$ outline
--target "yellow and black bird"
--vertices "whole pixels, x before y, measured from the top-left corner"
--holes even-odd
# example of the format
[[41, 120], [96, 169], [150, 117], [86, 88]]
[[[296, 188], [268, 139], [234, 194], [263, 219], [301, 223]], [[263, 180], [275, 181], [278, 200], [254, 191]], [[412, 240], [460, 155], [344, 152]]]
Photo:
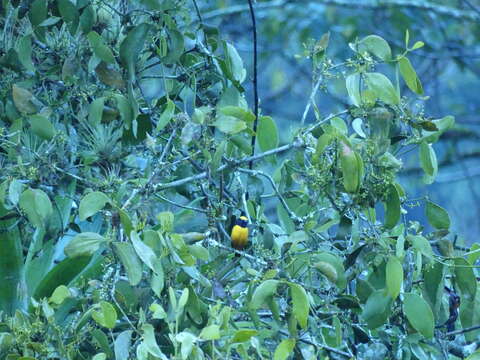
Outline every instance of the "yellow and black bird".
[[238, 250], [242, 250], [247, 245], [248, 241], [248, 236], [249, 232], [248, 227], [248, 218], [243, 215], [236, 219], [231, 231], [231, 241], [232, 247]]

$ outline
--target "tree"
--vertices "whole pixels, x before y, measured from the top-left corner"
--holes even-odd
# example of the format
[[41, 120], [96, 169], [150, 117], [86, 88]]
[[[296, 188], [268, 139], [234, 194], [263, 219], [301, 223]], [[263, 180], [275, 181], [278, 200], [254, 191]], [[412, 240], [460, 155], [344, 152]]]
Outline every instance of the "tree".
[[[224, 40], [217, 28], [206, 25], [196, 3], [165, 1], [2, 1], [0, 26], [4, 29], [1, 55], [0, 136], [0, 273], [4, 281], [0, 297], [0, 355], [8, 359], [103, 359], [326, 358], [393, 359], [462, 357], [473, 351], [465, 342], [476, 340], [478, 311], [475, 269], [478, 248], [467, 249], [457, 246], [448, 213], [439, 205], [427, 199], [420, 200], [433, 231], [425, 231], [424, 224], [404, 218], [411, 204], [397, 178], [403, 166], [397, 154], [416, 148], [426, 183], [434, 182], [438, 166], [433, 144], [454, 125], [453, 117], [431, 118], [408, 101], [424, 94], [422, 84], [409, 58], [425, 44], [410, 41], [406, 32], [404, 50], [395, 54], [382, 36], [370, 35], [352, 42], [349, 58], [337, 63], [328, 58], [329, 34], [306, 44], [303, 55], [311, 61], [313, 85], [297, 129], [284, 143], [285, 132], [269, 114], [258, 110], [256, 70], [253, 101], [247, 101], [248, 72], [234, 44]], [[344, 109], [322, 117], [314, 95], [331, 80], [345, 83]], [[250, 229], [250, 246], [239, 251], [230, 247], [229, 229], [242, 213], [247, 217]], [[304, 122], [310, 110], [316, 115], [313, 123]], [[192, 5], [197, 17], [189, 15]]]

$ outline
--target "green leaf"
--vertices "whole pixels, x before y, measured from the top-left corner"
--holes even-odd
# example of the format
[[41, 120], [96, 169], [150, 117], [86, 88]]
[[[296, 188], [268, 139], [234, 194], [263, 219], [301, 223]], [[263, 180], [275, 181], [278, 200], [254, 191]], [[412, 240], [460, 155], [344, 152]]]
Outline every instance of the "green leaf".
[[135, 286], [141, 281], [142, 277], [142, 266], [140, 261], [132, 245], [132, 244], [124, 242], [114, 242], [114, 246], [117, 254], [119, 258], [127, 273], [127, 275], [130, 285]]
[[115, 360], [128, 360], [130, 351], [132, 336], [133, 331], [131, 330], [125, 330], [118, 335], [115, 340], [114, 345]]
[[307, 324], [310, 305], [308, 299], [307, 294], [303, 287], [297, 284], [293, 283], [288, 283], [291, 293], [293, 308], [293, 313], [298, 322], [303, 329], [307, 329]]
[[240, 343], [249, 341], [252, 337], [258, 335], [258, 331], [253, 329], [241, 329], [236, 331], [231, 341], [233, 343]]
[[[22, 238], [19, 231], [16, 218], [0, 220], [0, 242], [1, 246], [0, 257], [0, 277], [2, 280], [0, 295], [0, 312], [4, 312], [9, 315], [13, 315], [17, 309], [23, 308], [26, 304], [23, 304], [24, 296], [25, 281], [23, 276], [24, 266], [22, 243]], [[0, 204], [0, 217], [5, 215], [2, 211], [2, 207]]]
[[415, 50], [420, 48], [424, 46], [425, 45], [424, 42], [420, 41], [417, 41], [410, 50]]
[[362, 312], [361, 317], [367, 324], [368, 328], [373, 329], [377, 328], [383, 325], [391, 314], [391, 308], [393, 301], [391, 297], [387, 294], [385, 290], [381, 289], [382, 290], [377, 290], [371, 293], [366, 302], [363, 308]]
[[99, 34], [92, 30], [87, 36], [88, 40], [93, 51], [96, 56], [103, 61], [107, 63], [115, 63], [115, 57], [110, 49], [105, 43], [103, 39]]
[[253, 294], [250, 306], [253, 310], [260, 308], [264, 304], [265, 304], [268, 297], [272, 297], [276, 292], [279, 282], [280, 281], [271, 279], [263, 282], [256, 288]]
[[139, 55], [143, 48], [145, 40], [151, 27], [149, 24], [143, 23], [136, 26], [131, 30], [129, 32], [126, 37], [122, 42], [120, 46], [120, 58], [124, 66], [128, 69], [131, 82], [135, 76], [135, 65]]
[[385, 201], [385, 224], [384, 224], [387, 229], [391, 229], [397, 224], [400, 219], [401, 215], [401, 204], [399, 195], [397, 189], [394, 185], [389, 185], [387, 195]]
[[63, 303], [65, 299], [66, 299], [72, 296], [72, 295], [69, 289], [64, 285], [59, 285], [54, 291], [49, 300], [49, 302], [59, 305]]
[[48, 118], [41, 115], [29, 115], [29, 120], [32, 132], [36, 135], [43, 139], [48, 140], [52, 139], [55, 135], [56, 131], [53, 125]]
[[448, 213], [445, 209], [434, 203], [430, 201], [426, 201], [426, 214], [428, 221], [434, 228], [439, 229], [444, 229], [448, 230], [450, 226], [450, 219]]
[[67, 25], [71, 34], [74, 35], [78, 26], [79, 22], [79, 15], [78, 11], [76, 7], [73, 3], [68, 0], [57, 0], [58, 9], [62, 18]]
[[36, 104], [36, 100], [31, 92], [13, 83], [12, 88], [12, 95], [14, 104], [18, 111], [25, 114], [32, 114], [37, 112], [38, 107]]
[[405, 82], [410, 89], [414, 92], [419, 95], [423, 95], [423, 88], [421, 83], [415, 71], [408, 58], [403, 57], [398, 60], [399, 68], [401, 74]]
[[343, 184], [346, 192], [352, 193], [356, 193], [358, 191], [360, 184], [360, 172], [361, 172], [356, 154], [349, 146], [343, 142], [341, 142], [341, 151], [340, 158], [342, 170], [343, 180]]
[[91, 256], [79, 256], [81, 257], [67, 258], [59, 263], [50, 270], [43, 278], [35, 290], [34, 295], [34, 299], [40, 299], [46, 297], [50, 297], [54, 290], [60, 285], [64, 285], [68, 286], [71, 281], [84, 270], [91, 260]]
[[169, 99], [168, 98], [166, 106], [159, 119], [157, 123], [157, 131], [162, 131], [168, 124], [172, 119], [174, 114], [175, 109], [175, 105], [174, 102]]
[[364, 38], [358, 42], [357, 49], [359, 53], [367, 52], [375, 56], [384, 61], [387, 61], [391, 59], [391, 50], [389, 44], [382, 37], [375, 35], [369, 35]]
[[175, 29], [170, 29], [168, 32], [167, 53], [165, 57], [162, 59], [164, 63], [169, 64], [173, 64], [179, 60], [184, 51], [185, 46], [184, 42], [185, 42], [183, 34], [179, 31]]
[[386, 267], [386, 281], [388, 293], [394, 301], [400, 293], [403, 280], [403, 268], [400, 262], [397, 257], [391, 256], [388, 261]]
[[[343, 289], [346, 285], [346, 281], [345, 270], [342, 260], [337, 256], [333, 254], [325, 252], [320, 253], [316, 254], [311, 259], [313, 266], [323, 273], [327, 278], [335, 284], [339, 289]], [[332, 266], [335, 272], [333, 273], [325, 264]]]
[[154, 327], [150, 324], [143, 324], [142, 328], [144, 343], [149, 354], [153, 355], [154, 356], [163, 360], [168, 360], [167, 358], [160, 349], [160, 348], [157, 343], [155, 337], [155, 332]]
[[427, 338], [432, 338], [434, 331], [434, 319], [432, 311], [430, 307], [426, 301], [418, 295], [413, 293], [404, 293], [404, 305], [403, 309], [406, 316], [412, 327], [420, 333]]
[[144, 264], [148, 266], [151, 270], [155, 272], [156, 270], [154, 263], [157, 258], [153, 250], [147, 245], [143, 242], [135, 231], [132, 231], [130, 235], [131, 240], [135, 251]]
[[400, 99], [394, 87], [388, 78], [384, 75], [380, 73], [365, 73], [364, 75], [366, 84], [369, 90], [374, 94], [376, 98], [386, 103], [391, 105], [395, 105], [399, 103]]
[[47, 219], [52, 214], [53, 210], [51, 202], [47, 194], [39, 189], [31, 189], [31, 188], [24, 191], [20, 197], [19, 204], [22, 210], [26, 213], [29, 220], [35, 227], [42, 227]]
[[346, 86], [349, 97], [353, 104], [358, 107], [360, 106], [362, 102], [361, 98], [360, 87], [360, 74], [356, 73], [355, 73], [348, 76], [347, 75], [346, 82]]
[[475, 274], [472, 267], [468, 261], [462, 258], [454, 258], [455, 267], [454, 269], [455, 279], [461, 294], [467, 299], [474, 299], [477, 288], [477, 283], [476, 279]]
[[19, 57], [19, 59], [22, 64], [28, 71], [32, 72], [36, 71], [32, 61], [32, 49], [31, 45], [32, 37], [29, 35], [20, 38], [17, 43], [17, 50]]
[[47, 15], [47, 8], [48, 2], [44, 0], [35, 0], [31, 5], [29, 11], [29, 18], [31, 23], [33, 27], [37, 26], [45, 20]]
[[272, 149], [277, 147], [279, 142], [277, 126], [275, 122], [271, 117], [267, 116], [260, 116], [258, 120], [257, 136], [258, 142], [260, 149], [264, 152]]
[[81, 221], [83, 221], [92, 216], [105, 207], [106, 204], [111, 202], [110, 200], [104, 193], [96, 191], [97, 192], [93, 192], [86, 194], [80, 202], [79, 209], [79, 217]]
[[431, 184], [434, 180], [436, 176], [438, 171], [438, 167], [437, 158], [434, 150], [431, 144], [426, 143], [428, 142], [423, 141], [420, 145], [419, 152], [420, 160], [420, 164], [426, 175], [425, 180], [424, 180], [426, 184]]
[[435, 317], [438, 316], [442, 302], [442, 298], [444, 290], [444, 277], [445, 273], [444, 269], [444, 265], [439, 262], [432, 262], [431, 266], [426, 266], [423, 274], [424, 280], [422, 284], [423, 288], [423, 296], [429, 303], [431, 307]]
[[106, 301], [102, 301], [95, 307], [98, 309], [92, 312], [92, 318], [100, 325], [109, 329], [114, 329], [117, 319], [117, 314], [115, 309], [113, 305]]
[[209, 341], [216, 340], [220, 339], [220, 327], [217, 325], [213, 324], [202, 329], [199, 336], [201, 339]]
[[217, 120], [212, 124], [216, 127], [221, 131], [228, 134], [235, 134], [247, 128], [246, 124], [245, 122], [234, 117], [228, 116], [224, 116], [220, 115], [222, 116], [217, 116]]
[[226, 57], [227, 65], [234, 80], [235, 80], [241, 83], [245, 80], [246, 76], [246, 70], [244, 69], [243, 62], [240, 56], [234, 46], [227, 42], [226, 47]]
[[103, 97], [99, 97], [93, 101], [92, 102], [89, 107], [89, 122], [92, 124], [100, 124], [100, 123], [102, 119], [104, 106], [105, 99]]
[[96, 233], [90, 232], [84, 232], [79, 234], [78, 234], [69, 242], [64, 251], [67, 256], [71, 258], [79, 256], [87, 255], [91, 255], [98, 250], [101, 245], [108, 241], [102, 236]]
[[406, 240], [410, 241], [415, 249], [426, 257], [431, 258], [433, 257], [433, 251], [429, 242], [426, 238], [420, 235], [408, 235]]
[[290, 355], [295, 347], [296, 341], [295, 339], [284, 339], [277, 347], [274, 353], [274, 360], [286, 360]]

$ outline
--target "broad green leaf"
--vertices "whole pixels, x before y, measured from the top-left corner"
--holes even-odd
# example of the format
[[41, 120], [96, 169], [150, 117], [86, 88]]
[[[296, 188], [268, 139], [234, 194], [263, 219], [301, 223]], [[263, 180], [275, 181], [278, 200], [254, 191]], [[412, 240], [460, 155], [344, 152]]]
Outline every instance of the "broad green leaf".
[[42, 115], [31, 115], [29, 118], [31, 129], [33, 133], [43, 139], [48, 140], [52, 139], [55, 135], [56, 131], [53, 125], [48, 118]]
[[407, 235], [407, 240], [411, 242], [414, 248], [426, 257], [431, 258], [433, 257], [433, 251], [429, 242], [426, 238], [420, 235]]
[[467, 257], [469, 263], [473, 265], [475, 264], [480, 256], [480, 244], [476, 243], [473, 243], [468, 253], [469, 253]]
[[276, 292], [279, 282], [280, 281], [271, 279], [263, 282], [256, 288], [253, 294], [252, 299], [250, 305], [253, 310], [260, 308], [264, 304], [265, 304], [268, 297], [272, 297]]
[[72, 296], [72, 294], [68, 288], [64, 285], [61, 285], [55, 289], [49, 300], [49, 302], [59, 305], [63, 303], [64, 300]]
[[135, 251], [144, 264], [148, 266], [151, 270], [155, 272], [155, 267], [154, 263], [157, 258], [153, 250], [143, 242], [135, 231], [132, 231], [130, 235], [131, 240]]
[[167, 51], [167, 55], [161, 60], [167, 64], [173, 64], [179, 60], [184, 51], [185, 46], [184, 42], [185, 42], [183, 34], [179, 31], [175, 29], [170, 29], [168, 32]]
[[217, 325], [213, 324], [202, 329], [199, 336], [201, 339], [209, 341], [213, 340], [217, 340], [220, 339], [220, 327]]
[[133, 81], [135, 74], [135, 65], [141, 51], [142, 51], [146, 38], [151, 27], [151, 25], [143, 23], [136, 26], [131, 30], [129, 32], [126, 37], [122, 42], [120, 46], [120, 58], [124, 66], [128, 69], [130, 77], [130, 81]]
[[38, 109], [37, 102], [33, 94], [29, 91], [13, 83], [12, 88], [12, 96], [15, 106], [19, 112], [26, 114], [31, 114], [36, 113]]
[[346, 86], [349, 97], [351, 101], [355, 106], [359, 107], [362, 103], [360, 89], [360, 74], [356, 73], [347, 76], [346, 81]]
[[97, 15], [92, 5], [87, 5], [83, 10], [81, 16], [80, 14], [79, 23], [80, 27], [83, 34], [88, 34], [92, 29], [97, 20]]
[[126, 330], [122, 332], [116, 337], [114, 344], [114, 348], [115, 360], [127, 360], [129, 359], [129, 355], [131, 344], [133, 330]]
[[[2, 280], [0, 295], [0, 311], [12, 316], [17, 309], [24, 308], [26, 304], [23, 304], [24, 298], [25, 281], [23, 275], [24, 264], [22, 245], [22, 238], [17, 225], [16, 226], [17, 218], [0, 220], [0, 241], [1, 245], [0, 258], [0, 276]], [[0, 217], [5, 215], [2, 210], [2, 206], [0, 204]]]
[[115, 63], [115, 57], [110, 49], [105, 43], [103, 39], [99, 34], [92, 30], [87, 36], [88, 40], [93, 51], [96, 56], [100, 59], [106, 63]]
[[293, 283], [288, 283], [291, 293], [293, 308], [293, 313], [301, 327], [306, 330], [310, 305], [308, 299], [307, 294], [303, 287], [297, 284]]
[[141, 281], [142, 277], [142, 266], [140, 261], [138, 257], [132, 244], [125, 242], [114, 242], [114, 246], [117, 254], [119, 258], [127, 273], [127, 275], [130, 285], [135, 286]]
[[472, 266], [468, 261], [463, 258], [455, 258], [454, 260], [455, 266], [454, 270], [455, 278], [456, 282], [461, 293], [465, 298], [470, 299], [474, 299], [477, 288], [477, 282]]
[[30, 35], [28, 35], [20, 38], [17, 43], [17, 50], [19, 57], [19, 59], [22, 64], [28, 71], [32, 72], [36, 71], [32, 61], [32, 50], [31, 43], [32, 39]]
[[259, 146], [262, 151], [267, 151], [277, 147], [279, 142], [277, 126], [275, 122], [271, 117], [267, 116], [260, 116], [258, 120], [257, 137]]
[[92, 124], [100, 124], [103, 115], [104, 105], [105, 100], [103, 97], [99, 97], [92, 102], [89, 107], [89, 122]]
[[435, 317], [438, 316], [442, 302], [442, 298], [444, 291], [444, 283], [445, 269], [444, 265], [439, 262], [432, 262], [431, 266], [426, 266], [423, 273], [424, 279], [422, 284], [423, 288], [423, 296], [429, 303], [431, 307]]
[[175, 109], [175, 105], [174, 102], [169, 99], [168, 100], [166, 106], [159, 119], [157, 123], [157, 131], [162, 131], [168, 124], [172, 119], [174, 114]]
[[104, 193], [96, 191], [97, 192], [91, 192], [84, 196], [80, 202], [79, 209], [79, 217], [81, 221], [83, 221], [92, 216], [96, 214], [96, 213], [104, 208], [106, 204], [111, 202], [110, 200]]
[[[123, 79], [122, 74], [118, 71], [114, 70], [112, 66], [108, 66], [103, 60], [95, 69], [95, 72], [100, 81], [109, 86], [116, 89], [121, 89], [125, 88], [125, 82]], [[124, 98], [123, 95], [117, 94], [114, 96], [117, 100], [117, 106], [118, 104], [118, 97]], [[121, 114], [123, 118], [125, 114]]]
[[37, 26], [45, 20], [47, 16], [47, 8], [48, 2], [44, 0], [36, 0], [30, 5], [29, 14], [29, 18], [31, 23], [33, 27]]
[[384, 289], [380, 289], [382, 290], [377, 290], [371, 293], [366, 302], [363, 308], [362, 312], [361, 317], [367, 324], [368, 328], [373, 329], [377, 328], [383, 325], [391, 314], [391, 307], [393, 302], [392, 298], [388, 295]]
[[117, 319], [117, 314], [115, 309], [113, 305], [106, 301], [102, 301], [94, 307], [97, 309], [92, 312], [92, 318], [100, 325], [109, 329], [114, 329]]
[[71, 258], [79, 256], [87, 255], [91, 255], [98, 250], [101, 245], [107, 242], [105, 238], [99, 234], [91, 232], [82, 232], [84, 233], [77, 234], [67, 245], [64, 250], [66, 255]]
[[117, 107], [120, 113], [120, 116], [126, 129], [130, 129], [132, 122], [134, 118], [134, 114], [131, 106], [127, 98], [124, 96], [120, 94], [116, 94], [114, 97], [116, 101]]
[[403, 309], [406, 316], [412, 327], [420, 333], [427, 338], [432, 338], [434, 331], [434, 317], [431, 309], [427, 302], [423, 298], [416, 294], [412, 293], [404, 293], [404, 304]]
[[221, 131], [228, 134], [234, 134], [238, 133], [247, 128], [246, 124], [245, 122], [234, 117], [228, 116], [219, 116], [215, 122], [212, 124], [216, 127]]
[[391, 50], [389, 44], [382, 37], [375, 35], [369, 35], [364, 38], [358, 42], [357, 49], [360, 53], [367, 52], [377, 57], [382, 60], [387, 61], [391, 59]]
[[356, 156], [354, 151], [346, 144], [343, 141], [341, 144], [341, 149], [340, 158], [342, 170], [343, 180], [343, 184], [346, 192], [353, 193], [357, 192], [359, 188], [359, 175], [360, 171]]
[[255, 119], [255, 115], [250, 111], [238, 106], [232, 106], [228, 105], [220, 108], [217, 111], [226, 116], [231, 116], [244, 121], [248, 123], [252, 123]]
[[[337, 256], [333, 254], [325, 252], [320, 253], [316, 254], [311, 259], [313, 266], [323, 273], [330, 281], [334, 282], [339, 289], [343, 289], [346, 285], [346, 281], [345, 270], [342, 260]], [[335, 272], [333, 273], [325, 264], [332, 266]]]
[[149, 354], [153, 355], [154, 356], [163, 360], [168, 360], [168, 358], [163, 353], [158, 345], [156, 341], [154, 327], [150, 324], [143, 324], [142, 328], [144, 343]]
[[14, 179], [10, 182], [8, 189], [8, 198], [13, 205], [17, 205], [20, 199], [20, 197], [23, 191], [24, 185], [21, 181]]
[[43, 278], [35, 290], [34, 294], [34, 298], [38, 300], [45, 297], [50, 297], [53, 292], [58, 286], [63, 285], [68, 286], [71, 281], [84, 270], [91, 260], [91, 256], [79, 256], [81, 257], [67, 258], [59, 263], [50, 270]]
[[448, 230], [450, 226], [450, 219], [448, 213], [445, 209], [434, 203], [430, 201], [426, 201], [426, 214], [428, 221], [434, 228], [439, 229], [444, 229]]
[[401, 215], [401, 204], [399, 196], [397, 189], [394, 185], [390, 185], [387, 191], [388, 191], [387, 195], [385, 199], [385, 224], [384, 224], [387, 229], [391, 229], [397, 224], [400, 219]]
[[231, 341], [233, 343], [240, 343], [248, 341], [254, 336], [258, 335], [258, 331], [253, 329], [241, 329], [236, 331]]
[[380, 73], [365, 73], [364, 76], [367, 87], [374, 94], [376, 98], [388, 104], [393, 105], [398, 104], [400, 100], [398, 95], [394, 87], [388, 78], [384, 75]]
[[434, 181], [438, 171], [438, 167], [437, 158], [434, 150], [431, 144], [430, 145], [425, 141], [421, 143], [419, 148], [420, 164], [426, 175], [425, 179], [425, 183], [430, 184]]
[[408, 58], [403, 57], [398, 60], [400, 73], [408, 87], [414, 92], [419, 95], [423, 95], [423, 88], [421, 83], [417, 75]]
[[277, 347], [274, 353], [274, 355], [273, 359], [276, 360], [286, 360], [290, 355], [295, 347], [296, 341], [295, 339], [284, 339]]
[[400, 293], [402, 285], [403, 279], [403, 268], [400, 262], [397, 257], [391, 256], [388, 261], [386, 267], [386, 281], [388, 293], [394, 301]]
[[352, 123], [352, 127], [357, 134], [358, 135], [362, 138], [366, 138], [367, 137], [362, 127], [363, 123], [363, 120], [360, 118], [355, 118]]
[[67, 25], [71, 34], [74, 35], [78, 26], [79, 20], [79, 14], [77, 9], [75, 5], [69, 0], [57, 0], [58, 9], [62, 18]]
[[420, 48], [424, 46], [425, 45], [424, 42], [420, 41], [419, 41], [415, 42], [415, 43], [411, 49], [411, 50], [415, 50]]
[[246, 71], [243, 66], [243, 62], [240, 56], [234, 46], [227, 42], [226, 47], [226, 54], [228, 66], [231, 72], [233, 79], [241, 83], [245, 80], [246, 76]]
[[39, 189], [31, 189], [31, 188], [24, 191], [20, 197], [19, 204], [20, 208], [26, 213], [29, 220], [35, 227], [43, 227], [45, 222], [52, 213], [53, 209], [51, 202], [47, 194]]

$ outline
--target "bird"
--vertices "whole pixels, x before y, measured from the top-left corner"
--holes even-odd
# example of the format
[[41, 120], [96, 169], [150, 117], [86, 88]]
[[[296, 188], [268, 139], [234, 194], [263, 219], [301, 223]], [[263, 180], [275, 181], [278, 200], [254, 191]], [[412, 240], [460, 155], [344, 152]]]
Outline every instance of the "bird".
[[241, 250], [247, 245], [249, 232], [248, 227], [248, 218], [243, 215], [236, 219], [235, 223], [231, 231], [231, 243], [232, 247], [238, 250]]

